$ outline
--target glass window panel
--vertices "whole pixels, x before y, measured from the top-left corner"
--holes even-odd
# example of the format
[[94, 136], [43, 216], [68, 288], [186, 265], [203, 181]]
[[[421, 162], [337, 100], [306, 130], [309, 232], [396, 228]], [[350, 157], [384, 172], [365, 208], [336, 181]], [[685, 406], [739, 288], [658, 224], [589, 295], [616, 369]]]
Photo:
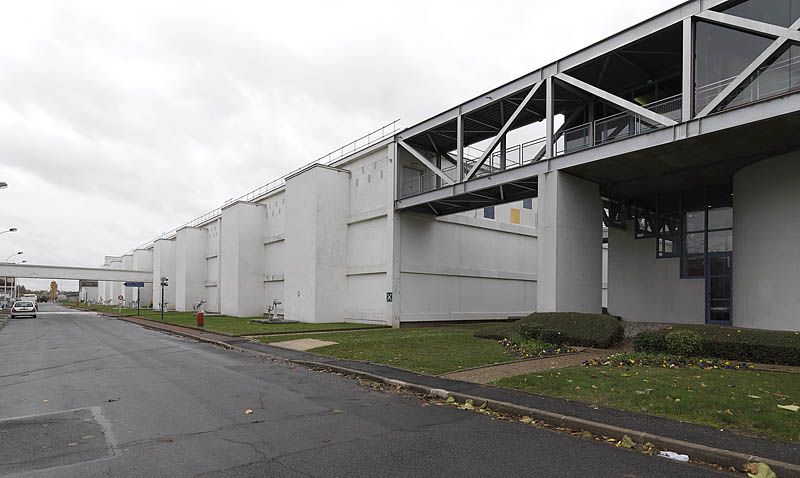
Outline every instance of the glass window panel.
[[727, 276], [721, 276], [717, 277], [712, 277], [710, 280], [711, 294], [711, 298], [716, 300], [721, 299], [730, 299], [730, 278]]
[[726, 230], [722, 231], [708, 232], [708, 252], [729, 252], [733, 250], [733, 235], [732, 230]]
[[733, 226], [733, 208], [718, 208], [708, 210], [708, 230], [732, 228]]
[[731, 256], [711, 256], [709, 259], [709, 267], [711, 275], [726, 275], [729, 273], [731, 264]]
[[685, 251], [689, 254], [701, 254], [705, 253], [705, 232], [700, 232], [698, 233], [692, 233], [686, 234], [685, 239]]
[[695, 49], [696, 56], [695, 73], [695, 105], [696, 111], [700, 111], [758, 56], [769, 46], [772, 40], [752, 34], [705, 22], [697, 22], [696, 26]]
[[791, 92], [800, 86], [800, 68], [798, 64], [800, 60], [800, 46], [790, 45], [783, 49], [779, 55], [768, 62], [751, 76], [746, 85], [725, 107], [729, 108]]
[[721, 322], [730, 320], [730, 308], [729, 304], [725, 304], [727, 305], [721, 306], [711, 307], [710, 313], [710, 317], [711, 321]]
[[684, 264], [684, 277], [704, 277], [705, 275], [704, 260], [703, 255], [685, 255]]
[[495, 219], [495, 210], [494, 206], [490, 206], [485, 208], [484, 209], [484, 218], [491, 219]]
[[692, 211], [686, 213], [686, 231], [689, 232], [703, 231], [705, 228], [705, 211]]
[[787, 27], [800, 17], [800, 0], [747, 0], [721, 11], [729, 14], [739, 16], [745, 18]]
[[533, 199], [532, 198], [528, 198], [523, 200], [523, 208], [526, 209], [532, 209], [532, 203]]

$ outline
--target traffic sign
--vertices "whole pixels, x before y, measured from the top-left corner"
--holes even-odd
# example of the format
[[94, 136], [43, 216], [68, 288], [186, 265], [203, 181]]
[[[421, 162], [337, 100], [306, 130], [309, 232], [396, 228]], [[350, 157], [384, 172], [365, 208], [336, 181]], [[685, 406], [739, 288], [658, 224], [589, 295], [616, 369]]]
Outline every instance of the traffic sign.
[[127, 287], [144, 287], [144, 282], [124, 282], [124, 286]]

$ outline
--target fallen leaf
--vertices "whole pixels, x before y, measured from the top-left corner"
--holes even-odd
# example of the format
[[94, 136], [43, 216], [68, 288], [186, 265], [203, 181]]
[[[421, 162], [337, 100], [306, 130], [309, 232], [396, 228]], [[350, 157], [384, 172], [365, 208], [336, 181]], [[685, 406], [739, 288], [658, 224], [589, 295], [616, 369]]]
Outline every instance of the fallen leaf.
[[254, 413], [252, 409], [247, 409], [243, 412], [247, 415], [250, 415]]
[[761, 399], [761, 397], [756, 395], [747, 395], [748, 398], [755, 399]]
[[742, 468], [748, 473], [748, 477], [753, 478], [776, 478], [776, 474], [771, 470], [769, 466], [763, 463], [748, 463]]
[[622, 440], [618, 442], [616, 446], [630, 449], [634, 446], [634, 442], [633, 441], [628, 435], [624, 435]]
[[789, 411], [796, 412], [800, 411], [800, 406], [796, 405], [777, 405], [778, 408]]
[[523, 416], [519, 421], [525, 424], [529, 424], [533, 423], [533, 420], [528, 416]]
[[43, 400], [40, 402], [45, 404], [49, 402], [49, 400], [45, 399], [46, 400]]
[[455, 402], [455, 398], [452, 396], [448, 396], [447, 400], [446, 398], [446, 403], [453, 403]]

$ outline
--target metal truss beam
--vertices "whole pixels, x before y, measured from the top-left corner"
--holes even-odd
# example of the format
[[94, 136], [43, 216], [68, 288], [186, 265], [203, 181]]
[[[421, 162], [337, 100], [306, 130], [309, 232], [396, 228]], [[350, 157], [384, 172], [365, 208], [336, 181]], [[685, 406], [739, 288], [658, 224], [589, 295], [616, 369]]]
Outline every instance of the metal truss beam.
[[563, 73], [559, 73], [554, 76], [559, 80], [581, 89], [607, 102], [629, 111], [633, 112], [641, 116], [664, 126], [675, 126], [677, 122], [667, 117], [654, 112], [632, 102], [623, 99], [606, 91], [589, 84]]
[[503, 126], [495, 137], [490, 143], [479, 159], [467, 174], [464, 180], [468, 180], [472, 178], [477, 171], [479, 170], [486, 160], [493, 152], [495, 148], [527, 105], [540, 88], [544, 82], [539, 82], [533, 86], [529, 92], [520, 104], [515, 110]]
[[[576, 109], [567, 117], [562, 125], [558, 129], [555, 133], [553, 141], [557, 142], [563, 134], [566, 129], [572, 127], [574, 120], [584, 111], [581, 109]], [[547, 148], [546, 141], [540, 148], [538, 152], [533, 156], [532, 162], [538, 161], [544, 157], [546, 153], [546, 146]]]
[[448, 184], [452, 185], [454, 183], [449, 177], [415, 149], [407, 144], [402, 139], [398, 139], [398, 144], [401, 146], [421, 163], [433, 172]]
[[[781, 35], [770, 44], [764, 52], [760, 55], [749, 65], [700, 112], [696, 116], [696, 118], [701, 118], [710, 114], [718, 107], [765, 63], [785, 45], [791, 40], [794, 41], [794, 37]], [[789, 30], [795, 33], [800, 29], [800, 19], [792, 24]], [[782, 27], [773, 26], [781, 30], [787, 30]], [[729, 22], [728, 25], [737, 26]], [[725, 15], [727, 18], [731, 15]]]
[[800, 33], [796, 28], [790, 27], [790, 28], [762, 22], [719, 12], [708, 10], [695, 15], [697, 18], [709, 21], [724, 26], [732, 27], [753, 33], [761, 34], [775, 38], [785, 38], [796, 42], [800, 42]]

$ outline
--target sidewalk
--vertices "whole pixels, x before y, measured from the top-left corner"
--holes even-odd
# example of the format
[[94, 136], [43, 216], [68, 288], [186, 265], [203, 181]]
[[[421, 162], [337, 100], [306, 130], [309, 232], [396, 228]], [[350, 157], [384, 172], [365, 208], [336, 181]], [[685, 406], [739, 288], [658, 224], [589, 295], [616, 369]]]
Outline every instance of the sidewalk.
[[354, 371], [385, 379], [456, 394], [472, 396], [495, 401], [508, 405], [531, 408], [569, 418], [574, 417], [576, 422], [586, 421], [638, 432], [664, 438], [670, 441], [678, 440], [698, 445], [702, 448], [709, 447], [791, 464], [790, 473], [778, 473], [779, 476], [800, 476], [800, 446], [790, 443], [778, 442], [763, 438], [747, 436], [715, 428], [586, 404], [563, 399], [541, 396], [519, 391], [447, 378], [430, 376], [386, 366], [349, 360], [342, 360], [273, 346], [241, 338], [234, 338], [174, 325], [127, 317], [119, 317], [119, 319], [157, 330], [193, 338], [225, 347], [259, 353], [306, 365]]

